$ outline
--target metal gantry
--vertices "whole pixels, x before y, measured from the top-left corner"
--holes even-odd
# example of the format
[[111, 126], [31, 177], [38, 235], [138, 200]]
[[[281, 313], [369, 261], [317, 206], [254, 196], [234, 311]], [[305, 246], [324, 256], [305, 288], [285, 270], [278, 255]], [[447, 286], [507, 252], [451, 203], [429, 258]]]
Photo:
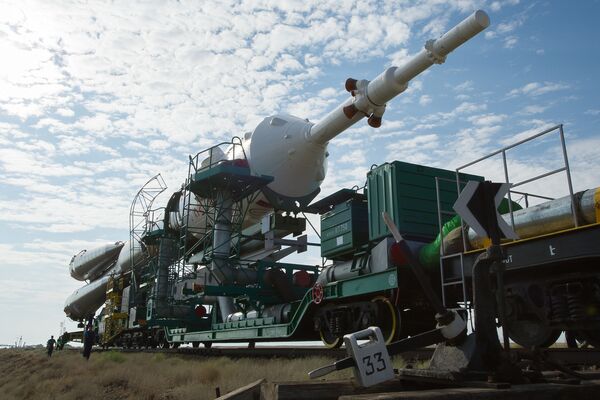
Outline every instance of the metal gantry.
[[190, 158], [188, 176], [183, 189], [183, 209], [181, 215], [183, 222], [180, 231], [178, 261], [171, 267], [170, 276], [174, 280], [194, 278], [198, 265], [204, 265], [210, 269], [212, 277], [220, 284], [228, 280], [233, 271], [243, 274], [243, 268], [240, 268], [240, 244], [245, 220], [250, 207], [260, 193], [259, 189], [270, 182], [272, 178], [253, 175], [250, 171], [241, 139], [234, 137], [231, 142], [224, 142], [203, 151]]
[[[129, 245], [131, 268], [131, 289], [128, 295], [128, 305], [135, 298], [138, 285], [136, 273], [136, 263], [145, 259], [135, 256], [143, 251], [143, 238], [151, 232], [163, 230], [166, 228], [160, 224], [161, 218], [164, 209], [153, 209], [152, 206], [157, 197], [168, 188], [161, 174], [159, 173], [147, 181], [140, 189], [134, 197], [130, 209], [129, 222], [130, 232]], [[148, 264], [151, 268], [156, 266], [156, 261], [148, 259]]]
[[130, 207], [129, 221], [130, 233], [130, 242], [129, 242], [132, 267], [134, 267], [134, 259], [135, 249], [141, 248], [142, 238], [145, 234], [155, 229], [159, 229], [158, 222], [153, 218], [156, 211], [151, 208], [156, 198], [168, 188], [161, 174], [159, 173], [147, 181], [140, 189], [135, 196]]

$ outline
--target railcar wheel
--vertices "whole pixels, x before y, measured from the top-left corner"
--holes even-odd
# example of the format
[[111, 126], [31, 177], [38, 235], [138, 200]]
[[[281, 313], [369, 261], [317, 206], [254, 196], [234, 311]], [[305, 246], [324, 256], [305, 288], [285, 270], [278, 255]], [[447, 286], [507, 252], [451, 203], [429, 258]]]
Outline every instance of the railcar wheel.
[[194, 348], [198, 348], [200, 344], [200, 342], [198, 341], [193, 341], [192, 343], [192, 347]]
[[379, 326], [382, 332], [386, 345], [389, 344], [395, 340], [398, 334], [400, 322], [400, 317], [396, 308], [388, 298], [382, 296], [378, 296], [370, 301], [377, 304], [378, 310], [378, 314], [380, 317], [376, 325]]
[[508, 335], [514, 342], [526, 348], [537, 347], [549, 347], [554, 344], [561, 334], [561, 331], [552, 328], [548, 326], [543, 322], [536, 319], [525, 319], [523, 320], [516, 320], [508, 321]]
[[322, 329], [318, 332], [320, 333], [320, 337], [326, 348], [333, 349], [341, 347], [341, 346], [343, 342], [343, 338], [335, 335], [325, 328], [326, 329]]
[[210, 349], [212, 346], [212, 342], [203, 342], [204, 347], [208, 349]]

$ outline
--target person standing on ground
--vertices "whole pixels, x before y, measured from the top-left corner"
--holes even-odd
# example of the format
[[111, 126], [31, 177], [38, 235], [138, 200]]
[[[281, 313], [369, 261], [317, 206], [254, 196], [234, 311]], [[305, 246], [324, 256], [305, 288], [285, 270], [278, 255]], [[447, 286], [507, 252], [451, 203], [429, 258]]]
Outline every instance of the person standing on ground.
[[91, 325], [88, 325], [85, 331], [84, 330], [83, 340], [84, 344], [83, 353], [83, 357], [87, 360], [89, 360], [93, 344], [94, 344], [95, 338], [95, 334], [93, 330]]
[[47, 356], [50, 357], [51, 357], [56, 343], [55, 338], [54, 340], [53, 335], [51, 335], [51, 337], [47, 342]]

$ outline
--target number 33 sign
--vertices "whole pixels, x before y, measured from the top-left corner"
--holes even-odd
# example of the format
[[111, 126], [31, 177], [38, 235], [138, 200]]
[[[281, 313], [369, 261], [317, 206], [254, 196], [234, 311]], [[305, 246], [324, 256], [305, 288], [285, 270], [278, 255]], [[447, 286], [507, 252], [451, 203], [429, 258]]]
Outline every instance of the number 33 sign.
[[[394, 378], [394, 371], [380, 328], [376, 327], [369, 327], [369, 328], [350, 334], [344, 336], [344, 341], [349, 356], [355, 360], [356, 366], [354, 369], [354, 375], [359, 384], [364, 387], [368, 387]], [[358, 344], [359, 340], [369, 340], [365, 343]]]

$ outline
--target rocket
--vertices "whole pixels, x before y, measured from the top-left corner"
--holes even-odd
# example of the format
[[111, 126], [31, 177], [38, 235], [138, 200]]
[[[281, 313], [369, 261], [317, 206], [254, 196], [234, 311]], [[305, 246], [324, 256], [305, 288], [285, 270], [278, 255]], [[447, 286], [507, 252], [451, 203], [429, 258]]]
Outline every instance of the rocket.
[[[401, 66], [392, 66], [372, 80], [346, 79], [345, 88], [350, 97], [318, 122], [314, 123], [302, 118], [281, 114], [268, 117], [261, 121], [252, 132], [247, 132], [241, 140], [244, 153], [236, 152], [232, 147], [224, 152], [215, 147], [215, 154], [210, 153], [211, 160], [241, 161], [247, 163], [253, 175], [274, 177], [271, 183], [261, 189], [261, 194], [251, 201], [243, 225], [247, 227], [259, 222], [262, 217], [274, 209], [284, 211], [298, 211], [307, 206], [318, 194], [327, 172], [327, 143], [365, 117], [370, 127], [380, 128], [387, 103], [407, 89], [409, 82], [432, 65], [444, 63], [448, 54], [489, 26], [490, 20], [484, 11], [478, 10], [436, 40], [428, 40], [421, 51]], [[102, 289], [106, 287], [106, 276], [116, 271], [125, 272], [122, 268], [114, 267], [99, 276], [94, 276], [91, 282], [71, 295], [65, 305], [65, 312], [73, 319], [82, 319], [93, 313], [104, 301], [104, 294]], [[172, 229], [179, 229], [185, 220], [193, 233], [205, 225], [206, 217], [200, 207], [193, 206], [199, 201], [194, 196], [180, 196], [174, 201], [179, 204], [170, 213], [169, 224]], [[129, 246], [123, 246], [119, 252], [129, 252]]]

